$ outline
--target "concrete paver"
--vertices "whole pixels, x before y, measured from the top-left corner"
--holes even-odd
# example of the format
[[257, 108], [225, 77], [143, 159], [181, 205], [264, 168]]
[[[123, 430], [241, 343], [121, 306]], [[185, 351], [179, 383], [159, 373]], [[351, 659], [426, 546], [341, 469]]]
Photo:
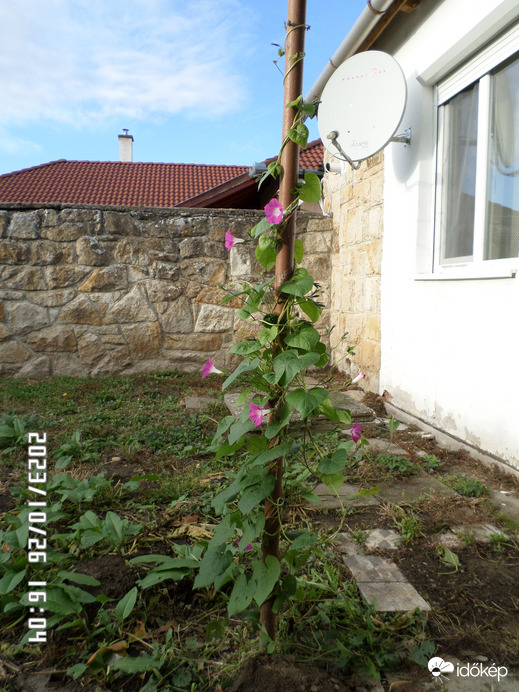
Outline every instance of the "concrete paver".
[[422, 495], [428, 495], [434, 492], [442, 495], [446, 497], [459, 497], [456, 492], [432, 476], [425, 474], [420, 474], [411, 478], [407, 478], [401, 481], [396, 481], [386, 485], [382, 485], [381, 489], [377, 496], [380, 499], [387, 502], [397, 503], [406, 502], [416, 499]]
[[468, 526], [460, 525], [451, 527], [451, 530], [456, 533], [469, 536], [477, 542], [486, 543], [492, 543], [492, 536], [500, 536], [506, 539], [506, 534], [500, 529], [492, 524], [488, 523], [483, 525], [474, 525]]
[[398, 532], [391, 529], [385, 529], [377, 528], [369, 531], [368, 532], [367, 538], [365, 543], [366, 549], [371, 550], [375, 549], [390, 550], [397, 550], [400, 546], [401, 540], [402, 538]]
[[321, 502], [320, 507], [327, 508], [341, 508], [341, 503], [354, 507], [366, 507], [380, 504], [374, 495], [357, 495], [362, 490], [361, 486], [345, 483], [336, 491], [340, 501], [337, 497], [324, 483], [320, 483], [315, 488], [313, 492], [321, 498]]

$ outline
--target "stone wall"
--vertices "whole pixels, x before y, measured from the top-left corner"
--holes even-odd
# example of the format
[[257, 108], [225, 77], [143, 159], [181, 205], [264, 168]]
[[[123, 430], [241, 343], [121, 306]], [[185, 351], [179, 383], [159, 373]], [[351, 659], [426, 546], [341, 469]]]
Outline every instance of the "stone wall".
[[[233, 305], [222, 307], [223, 285], [257, 278], [259, 266], [255, 260], [252, 243], [236, 245], [229, 254], [224, 247], [224, 233], [229, 229], [235, 236], [245, 238], [248, 230], [264, 216], [260, 211], [185, 209], [161, 210], [134, 210], [51, 207], [34, 209], [4, 206], [0, 213], [0, 374], [43, 378], [55, 374], [78, 376], [134, 372], [176, 368], [186, 371], [197, 371], [210, 356], [219, 367], [233, 365], [228, 349], [239, 324]], [[329, 290], [331, 221], [315, 213], [301, 212], [298, 218], [298, 233], [306, 248], [305, 266], [322, 283], [325, 300]], [[325, 311], [319, 324], [326, 327], [329, 311]]]
[[[367, 375], [362, 387], [377, 392], [379, 387], [380, 351], [380, 290], [383, 222], [383, 188], [384, 182], [383, 153], [380, 152], [362, 163], [358, 170], [353, 170], [348, 164], [344, 164], [342, 173], [327, 173], [324, 183], [325, 210], [333, 215], [333, 245], [331, 257], [331, 310], [330, 321], [337, 326], [331, 337], [331, 345], [335, 363], [343, 357], [348, 344], [356, 345], [354, 362], [351, 367], [347, 360], [341, 361], [339, 368], [355, 376], [362, 369]], [[347, 331], [348, 339], [341, 343], [340, 338]], [[338, 163], [336, 159], [327, 155], [327, 161]]]

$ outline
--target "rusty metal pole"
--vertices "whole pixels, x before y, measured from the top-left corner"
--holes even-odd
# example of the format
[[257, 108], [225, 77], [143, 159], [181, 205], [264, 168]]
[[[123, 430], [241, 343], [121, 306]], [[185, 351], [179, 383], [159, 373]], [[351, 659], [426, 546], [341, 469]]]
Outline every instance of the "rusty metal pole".
[[[303, 64], [306, 12], [306, 0], [288, 0], [285, 54], [284, 104], [282, 134], [282, 143], [286, 139], [297, 112], [294, 108], [286, 108], [287, 104], [293, 102], [302, 94], [303, 78]], [[270, 473], [276, 478], [276, 484], [270, 497], [266, 499], [264, 507], [265, 523], [263, 546], [263, 561], [269, 556], [280, 557], [280, 531], [281, 527], [279, 503], [282, 497], [283, 485], [283, 457], [270, 464]], [[277, 250], [275, 269], [275, 290], [278, 301], [276, 307], [276, 314], [280, 314], [283, 307], [283, 298], [279, 290], [281, 284], [292, 276], [294, 269], [294, 248], [296, 215], [292, 214], [286, 223]], [[283, 148], [281, 156], [281, 176], [279, 200], [284, 210], [295, 199], [291, 191], [297, 185], [299, 165], [299, 145], [289, 140]], [[260, 621], [264, 626], [270, 638], [274, 641], [276, 634], [276, 618], [272, 608], [274, 599], [270, 598], [260, 606]]]

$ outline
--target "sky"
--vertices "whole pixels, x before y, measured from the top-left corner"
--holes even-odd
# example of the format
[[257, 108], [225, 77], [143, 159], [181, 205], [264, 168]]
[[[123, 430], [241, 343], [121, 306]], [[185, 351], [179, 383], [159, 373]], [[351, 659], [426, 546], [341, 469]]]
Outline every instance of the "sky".
[[[18, 0], [0, 3], [0, 175], [58, 159], [100, 161], [119, 160], [119, 136], [125, 127], [134, 138], [133, 161], [250, 165], [278, 153], [281, 137], [284, 58], [279, 58], [277, 44], [284, 44], [287, 0], [83, 0]], [[303, 91], [306, 95], [364, 8], [367, 0], [308, 0]], [[316, 119], [310, 122], [310, 140], [318, 138]]]

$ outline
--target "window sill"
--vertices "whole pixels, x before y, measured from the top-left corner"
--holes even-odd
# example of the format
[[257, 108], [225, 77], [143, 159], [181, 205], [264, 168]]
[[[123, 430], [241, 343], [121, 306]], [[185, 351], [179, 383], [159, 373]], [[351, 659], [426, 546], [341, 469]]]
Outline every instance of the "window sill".
[[474, 280], [501, 279], [515, 279], [517, 274], [517, 270], [516, 266], [505, 268], [490, 267], [486, 268], [480, 265], [476, 267], [462, 267], [442, 268], [433, 273], [419, 274], [415, 275], [414, 280], [419, 281], [451, 281]]

